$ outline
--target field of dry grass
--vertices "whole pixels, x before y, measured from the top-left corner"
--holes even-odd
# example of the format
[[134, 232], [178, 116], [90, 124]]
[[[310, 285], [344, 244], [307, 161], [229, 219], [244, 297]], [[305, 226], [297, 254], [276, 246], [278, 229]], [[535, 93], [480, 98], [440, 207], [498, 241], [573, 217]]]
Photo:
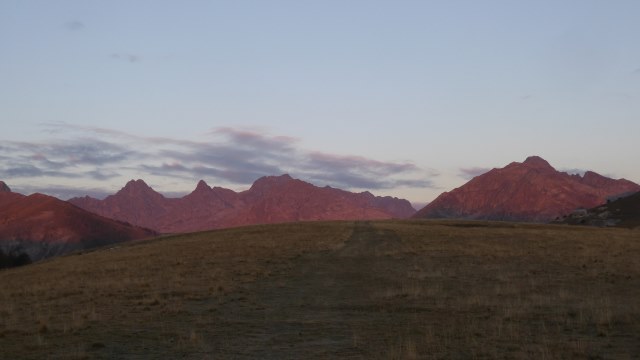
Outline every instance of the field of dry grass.
[[168, 237], [59, 258], [21, 268], [0, 271], [0, 358], [15, 359], [143, 359], [147, 358], [232, 359], [292, 358], [467, 359], [635, 359], [640, 353], [640, 230], [475, 222], [439, 221], [382, 221], [305, 223], [258, 226]]

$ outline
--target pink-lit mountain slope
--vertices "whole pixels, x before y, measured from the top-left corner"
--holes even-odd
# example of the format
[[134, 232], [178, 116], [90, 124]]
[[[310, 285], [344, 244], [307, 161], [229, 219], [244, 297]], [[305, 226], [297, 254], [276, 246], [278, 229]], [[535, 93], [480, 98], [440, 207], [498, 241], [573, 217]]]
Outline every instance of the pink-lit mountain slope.
[[605, 202], [609, 197], [625, 193], [640, 191], [640, 185], [624, 179], [614, 180], [590, 171], [581, 176], [557, 171], [546, 160], [533, 155], [521, 163], [514, 162], [500, 169], [493, 169], [474, 178], [464, 185], [451, 191], [444, 193], [413, 216], [417, 218], [447, 218], [547, 222], [568, 213], [577, 208], [590, 208]]
[[200, 181], [193, 192], [181, 198], [167, 198], [156, 192], [141, 180], [131, 181], [117, 193], [101, 200], [88, 197], [76, 198], [69, 200], [73, 204], [100, 215], [166, 233], [187, 232], [246, 225], [298, 221], [327, 220], [348, 220], [406, 218], [416, 213], [407, 200], [389, 197], [377, 197], [367, 192], [361, 193], [353, 193], [329, 187], [318, 187], [306, 182], [292, 178], [288, 175], [263, 177], [255, 181], [250, 189], [238, 193], [228, 189], [217, 187], [210, 188], [204, 181]]

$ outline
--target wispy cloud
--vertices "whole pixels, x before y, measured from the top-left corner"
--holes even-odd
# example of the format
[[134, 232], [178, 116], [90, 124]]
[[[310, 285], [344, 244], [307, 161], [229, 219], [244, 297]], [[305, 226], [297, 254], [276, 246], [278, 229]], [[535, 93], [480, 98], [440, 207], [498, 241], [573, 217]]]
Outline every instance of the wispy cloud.
[[437, 174], [421, 168], [410, 162], [383, 161], [360, 156], [335, 154], [308, 150], [300, 146], [300, 140], [292, 137], [273, 135], [263, 130], [243, 129], [224, 127], [212, 129], [199, 141], [173, 138], [146, 137], [106, 128], [84, 126], [65, 123], [46, 123], [41, 126], [53, 139], [39, 142], [17, 142], [5, 141], [0, 148], [0, 158], [6, 157], [12, 160], [0, 162], [0, 179], [23, 178], [75, 178], [99, 181], [124, 181], [126, 176], [137, 178], [157, 178], [195, 181], [203, 178], [212, 183], [221, 182], [227, 184], [248, 185], [261, 176], [287, 174], [322, 186], [328, 185], [345, 189], [366, 189], [373, 190], [403, 187], [434, 187], [432, 180]]
[[7, 146], [0, 149], [5, 156], [12, 155], [14, 159], [21, 159], [30, 163], [37, 163], [42, 166], [48, 167], [63, 168], [71, 167], [79, 165], [105, 165], [111, 163], [118, 163], [123, 161], [136, 154], [121, 145], [93, 138], [75, 138], [77, 139], [44, 141], [40, 142], [20, 142], [6, 141]]
[[131, 63], [135, 63], [140, 61], [141, 57], [138, 55], [133, 54], [129, 53], [113, 53], [109, 56], [113, 59], [118, 60], [122, 60]]
[[350, 156], [331, 154], [319, 152], [310, 152], [305, 154], [299, 164], [299, 170], [304, 177], [316, 182], [327, 183], [337, 187], [368, 189], [385, 189], [399, 187], [433, 187], [433, 183], [428, 179], [402, 179], [403, 175], [418, 173], [420, 169], [412, 163], [402, 162], [384, 162], [359, 156]]
[[84, 29], [85, 27], [84, 23], [81, 21], [76, 20], [72, 20], [65, 23], [64, 24], [64, 28], [65, 28], [70, 31], [80, 31]]
[[120, 174], [119, 173], [112, 170], [106, 170], [95, 169], [97, 170], [92, 170], [84, 172], [83, 176], [89, 177], [96, 180], [107, 180], [116, 178], [120, 176]]
[[589, 170], [584, 169], [574, 168], [562, 168], [564, 169], [559, 169], [559, 171], [564, 172], [571, 175], [578, 175], [582, 176]]
[[48, 170], [40, 168], [30, 164], [18, 163], [12, 163], [14, 164], [9, 164], [1, 169], [0, 173], [4, 179], [17, 177], [22, 178], [44, 177], [44, 176], [69, 178], [74, 177], [74, 174], [68, 173], [62, 171]]
[[330, 154], [318, 152], [312, 152], [307, 155], [309, 160], [308, 165], [314, 168], [326, 168], [334, 170], [340, 170], [347, 171], [351, 169], [356, 169], [374, 174], [388, 174], [396, 172], [414, 171], [418, 169], [414, 164], [408, 163], [383, 162], [359, 156], [349, 156]]
[[251, 149], [264, 148], [268, 148], [273, 150], [286, 151], [291, 151], [294, 145], [299, 140], [293, 137], [281, 136], [272, 136], [254, 131], [243, 129], [237, 129], [229, 127], [219, 127], [208, 132], [213, 135], [222, 135], [227, 137], [232, 143], [244, 146]]

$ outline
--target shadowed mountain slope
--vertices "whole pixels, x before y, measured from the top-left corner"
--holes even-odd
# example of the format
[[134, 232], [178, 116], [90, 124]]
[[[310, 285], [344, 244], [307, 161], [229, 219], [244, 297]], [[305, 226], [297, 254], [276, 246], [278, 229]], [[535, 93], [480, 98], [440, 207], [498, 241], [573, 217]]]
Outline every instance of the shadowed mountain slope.
[[521, 163], [514, 162], [503, 168], [491, 170], [474, 178], [464, 185], [449, 192], [444, 193], [414, 215], [417, 218], [454, 218], [546, 222], [568, 213], [577, 208], [590, 208], [605, 202], [608, 197], [633, 191], [640, 191], [640, 185], [624, 179], [614, 180], [590, 171], [586, 172], [583, 176], [569, 174], [555, 170], [548, 162], [538, 156], [531, 156]]
[[249, 190], [237, 193], [228, 189], [217, 187], [212, 188], [201, 180], [193, 192], [181, 198], [167, 198], [156, 192], [141, 180], [131, 181], [117, 193], [101, 200], [89, 197], [73, 198], [70, 202], [89, 211], [111, 218], [154, 229], [166, 233], [187, 232], [254, 224], [261, 224], [297, 221], [408, 218], [416, 212], [407, 200], [389, 197], [377, 197], [368, 192], [354, 193], [329, 187], [318, 187], [306, 182], [292, 178], [288, 175], [263, 177], [255, 181]]
[[2, 181], [0, 181], [0, 192], [11, 192], [11, 190], [8, 186], [7, 184]]
[[616, 199], [596, 207], [587, 210], [581, 209], [573, 212], [555, 222], [560, 223], [576, 225], [607, 226], [630, 227], [628, 228], [640, 227], [640, 192]]
[[27, 196], [11, 192], [0, 192], [0, 248], [6, 253], [23, 252], [28, 254], [31, 259], [35, 260], [80, 249], [84, 249], [124, 241], [150, 237], [156, 235], [153, 231], [136, 227], [91, 213], [67, 202], [45, 195], [37, 193]]

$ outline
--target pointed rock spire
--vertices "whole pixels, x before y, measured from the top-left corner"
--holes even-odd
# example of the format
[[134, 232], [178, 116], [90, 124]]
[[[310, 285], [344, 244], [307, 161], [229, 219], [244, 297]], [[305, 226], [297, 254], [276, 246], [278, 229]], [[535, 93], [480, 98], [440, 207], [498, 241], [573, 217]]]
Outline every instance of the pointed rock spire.
[[194, 192], [206, 191], [210, 191], [211, 189], [211, 188], [204, 180], [200, 180], [198, 183]]

